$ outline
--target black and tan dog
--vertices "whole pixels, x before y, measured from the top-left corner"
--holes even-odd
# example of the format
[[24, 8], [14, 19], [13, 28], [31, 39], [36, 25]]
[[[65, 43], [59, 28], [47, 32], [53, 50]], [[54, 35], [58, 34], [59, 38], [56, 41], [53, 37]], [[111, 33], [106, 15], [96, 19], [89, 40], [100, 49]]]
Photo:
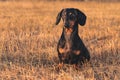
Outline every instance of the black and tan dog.
[[77, 65], [79, 61], [81, 64], [84, 63], [85, 60], [89, 61], [90, 59], [90, 55], [87, 49], [84, 44], [80, 38], [78, 34], [78, 24], [82, 25], [81, 26], [85, 25], [86, 21], [86, 15], [84, 13], [77, 9], [73, 8], [65, 8], [67, 9], [63, 9], [58, 13], [56, 21], [56, 26], [60, 21], [62, 19], [64, 24], [63, 29], [63, 31], [57, 47], [58, 54], [60, 61], [59, 67], [60, 66], [64, 65], [62, 64], [64, 63], [69, 64], [73, 64]]

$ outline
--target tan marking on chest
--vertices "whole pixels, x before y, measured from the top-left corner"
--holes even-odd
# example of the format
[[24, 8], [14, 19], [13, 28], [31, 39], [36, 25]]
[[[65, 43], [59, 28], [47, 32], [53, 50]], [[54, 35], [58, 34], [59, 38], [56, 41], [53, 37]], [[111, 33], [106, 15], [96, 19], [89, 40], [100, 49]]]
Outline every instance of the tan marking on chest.
[[59, 48], [59, 51], [61, 54], [65, 52], [65, 50], [63, 48]]
[[80, 54], [80, 50], [74, 50], [74, 52], [73, 50], [74, 54], [79, 55]]
[[73, 31], [73, 29], [71, 28], [65, 28], [66, 35], [67, 34], [71, 34]]

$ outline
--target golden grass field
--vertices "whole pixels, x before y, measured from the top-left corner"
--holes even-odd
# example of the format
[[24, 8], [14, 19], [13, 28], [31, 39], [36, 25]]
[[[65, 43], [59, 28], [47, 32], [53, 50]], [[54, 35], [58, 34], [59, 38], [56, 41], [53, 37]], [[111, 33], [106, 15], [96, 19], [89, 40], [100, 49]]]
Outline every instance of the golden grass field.
[[[0, 80], [120, 80], [120, 3], [113, 3], [87, 2], [58, 2], [60, 1], [54, 2], [28, 2], [30, 1], [24, 2], [7, 1], [5, 2], [0, 2]], [[62, 20], [58, 26], [54, 25], [56, 18], [57, 14], [62, 8], [66, 8], [67, 7], [72, 7], [77, 8], [84, 12], [87, 16], [87, 21], [86, 25], [82, 27], [80, 25], [79, 28], [79, 34], [84, 43], [88, 49], [90, 53], [91, 57], [90, 63], [83, 65], [79, 70], [75, 70], [71, 65], [64, 65], [63, 69], [61, 69], [59, 73], [55, 69], [58, 64], [59, 60], [57, 55], [57, 51], [56, 49], [58, 41], [62, 32]]]

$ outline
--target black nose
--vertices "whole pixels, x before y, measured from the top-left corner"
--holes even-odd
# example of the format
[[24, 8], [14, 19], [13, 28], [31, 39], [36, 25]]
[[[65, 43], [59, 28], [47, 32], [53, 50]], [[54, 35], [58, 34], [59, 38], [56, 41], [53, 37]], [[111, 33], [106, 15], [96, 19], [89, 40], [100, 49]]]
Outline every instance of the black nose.
[[67, 24], [66, 22], [64, 26], [68, 28], [69, 26], [68, 22]]

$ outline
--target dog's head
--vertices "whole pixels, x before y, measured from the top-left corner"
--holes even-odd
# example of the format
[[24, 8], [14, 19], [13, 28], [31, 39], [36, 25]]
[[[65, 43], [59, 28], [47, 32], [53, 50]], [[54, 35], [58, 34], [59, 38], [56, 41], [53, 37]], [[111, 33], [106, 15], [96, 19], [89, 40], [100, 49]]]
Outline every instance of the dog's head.
[[62, 9], [58, 14], [56, 20], [56, 25], [59, 24], [59, 23], [62, 17], [62, 19], [64, 24], [64, 28], [65, 27], [67, 28], [72, 27], [76, 24], [80, 24], [81, 26], [85, 25], [86, 21], [86, 15], [84, 13], [77, 9], [73, 8], [65, 8], [67, 9]]

